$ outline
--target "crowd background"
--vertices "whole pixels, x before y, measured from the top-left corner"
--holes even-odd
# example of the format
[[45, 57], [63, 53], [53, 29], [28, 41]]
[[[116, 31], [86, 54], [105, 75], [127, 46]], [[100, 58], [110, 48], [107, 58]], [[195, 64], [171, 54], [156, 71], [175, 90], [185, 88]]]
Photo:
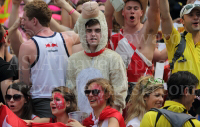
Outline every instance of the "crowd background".
[[[199, 9], [200, 1], [196, 0], [138, 0], [129, 0], [125, 1], [125, 11], [116, 11], [115, 5], [111, 1], [101, 0], [94, 1], [86, 0], [44, 0], [44, 2], [32, 2], [32, 0], [0, 0], [0, 37], [2, 37], [0, 44], [0, 80], [1, 84], [0, 95], [0, 106], [7, 105], [12, 112], [27, 123], [27, 126], [31, 126], [31, 123], [55, 123], [60, 122], [72, 127], [93, 126], [137, 127], [142, 126], [154, 126], [151, 121], [155, 121], [155, 112], [147, 112], [152, 108], [158, 108], [175, 105], [187, 112], [174, 110], [171, 106], [168, 110], [192, 114], [196, 119], [191, 122], [185, 122], [185, 126], [192, 124], [196, 126], [200, 125], [198, 116], [200, 113], [200, 103], [195, 91], [200, 87], [198, 79], [200, 78], [198, 47], [200, 40], [199, 29], [200, 31], [200, 18]], [[181, 65], [184, 69], [177, 68], [178, 61], [175, 65], [175, 69], [171, 72], [169, 63], [171, 62], [176, 47], [169, 45], [170, 41], [178, 43], [181, 37], [178, 37], [173, 40], [169, 38], [172, 33], [178, 36], [185, 31], [189, 32], [186, 36], [186, 48], [188, 38], [192, 38], [193, 45], [196, 49], [194, 52], [187, 49], [187, 53], [191, 55], [194, 59], [188, 59], [188, 63], [192, 62], [192, 69], [188, 69], [187, 65]], [[79, 110], [88, 113], [89, 117], [80, 123], [76, 120], [69, 118], [68, 113], [73, 112]], [[174, 91], [169, 91], [174, 85], [183, 85], [185, 88], [177, 88], [176, 91], [185, 91], [182, 93]], [[135, 7], [136, 12], [131, 11], [133, 5], [139, 5], [144, 14], [137, 12], [138, 8]], [[190, 15], [192, 21], [185, 19], [183, 15]], [[165, 127], [169, 126], [165, 119], [161, 116], [161, 120], [166, 122]], [[178, 95], [173, 98], [170, 92], [174, 92]], [[140, 38], [148, 36], [145, 42]], [[195, 7], [186, 7], [187, 4], [191, 4]], [[42, 14], [36, 13], [39, 9]], [[129, 15], [130, 19], [123, 18]], [[31, 7], [35, 4], [38, 8]], [[193, 25], [198, 27], [192, 29]], [[164, 66], [159, 65], [164, 62]], [[155, 75], [156, 71], [160, 75]], [[162, 122], [157, 123], [162, 126]], [[186, 12], [190, 9], [189, 14]], [[166, 20], [169, 26], [166, 25]]]

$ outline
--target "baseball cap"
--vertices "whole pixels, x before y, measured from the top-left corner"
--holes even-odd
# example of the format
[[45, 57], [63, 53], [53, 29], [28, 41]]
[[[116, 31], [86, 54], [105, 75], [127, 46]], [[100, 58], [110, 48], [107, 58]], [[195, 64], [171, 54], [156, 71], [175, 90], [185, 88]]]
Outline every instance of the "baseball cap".
[[195, 8], [199, 9], [200, 11], [200, 3], [198, 2], [193, 3], [195, 4], [186, 4], [181, 10], [180, 14], [180, 18], [184, 17], [183, 16], [183, 15], [188, 14]]

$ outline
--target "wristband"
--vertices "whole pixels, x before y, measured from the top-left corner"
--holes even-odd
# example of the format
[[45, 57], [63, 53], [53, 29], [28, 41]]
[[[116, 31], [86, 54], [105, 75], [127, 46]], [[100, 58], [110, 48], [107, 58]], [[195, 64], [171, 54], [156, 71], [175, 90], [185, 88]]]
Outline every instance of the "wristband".
[[75, 10], [76, 9], [72, 9], [69, 13], [70, 16]]

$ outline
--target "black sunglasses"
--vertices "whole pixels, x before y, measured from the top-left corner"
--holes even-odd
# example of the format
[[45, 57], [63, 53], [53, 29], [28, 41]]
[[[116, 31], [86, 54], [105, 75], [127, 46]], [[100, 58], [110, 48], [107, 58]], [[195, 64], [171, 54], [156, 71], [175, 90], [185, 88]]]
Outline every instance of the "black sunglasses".
[[8, 103], [11, 99], [12, 97], [14, 101], [20, 101], [22, 96], [24, 96], [19, 94], [10, 95], [6, 94], [8, 95], [5, 95], [5, 98]]
[[100, 90], [96, 89], [92, 90], [87, 90], [83, 91], [86, 93], [84, 94], [88, 96], [92, 91], [92, 93], [95, 97], [96, 96], [100, 93]]

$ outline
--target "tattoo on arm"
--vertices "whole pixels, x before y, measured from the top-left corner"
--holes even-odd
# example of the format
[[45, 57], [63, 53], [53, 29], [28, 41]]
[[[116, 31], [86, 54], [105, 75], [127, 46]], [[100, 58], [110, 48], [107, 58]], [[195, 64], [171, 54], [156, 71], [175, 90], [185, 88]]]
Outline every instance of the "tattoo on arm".
[[23, 74], [22, 70], [19, 70], [20, 74], [20, 78], [19, 76], [21, 82], [23, 82]]

